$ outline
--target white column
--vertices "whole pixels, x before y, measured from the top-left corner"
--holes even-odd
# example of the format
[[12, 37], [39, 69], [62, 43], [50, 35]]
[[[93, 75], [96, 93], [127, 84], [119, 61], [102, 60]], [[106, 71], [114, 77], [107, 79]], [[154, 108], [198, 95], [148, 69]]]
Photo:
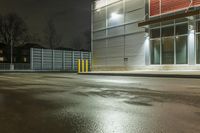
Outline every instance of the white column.
[[195, 33], [194, 26], [193, 25], [189, 25], [189, 29], [188, 42], [188, 53], [189, 65], [195, 65], [196, 61], [194, 60], [196, 59], [195, 56]]
[[149, 34], [148, 36], [146, 32], [144, 44], [145, 50], [145, 65], [150, 65], [150, 41]]

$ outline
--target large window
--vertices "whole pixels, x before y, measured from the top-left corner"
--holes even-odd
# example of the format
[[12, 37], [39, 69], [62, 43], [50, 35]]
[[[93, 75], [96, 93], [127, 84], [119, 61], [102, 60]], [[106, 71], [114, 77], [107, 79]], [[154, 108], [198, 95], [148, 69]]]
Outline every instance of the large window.
[[151, 64], [160, 64], [160, 39], [153, 39], [155, 40], [151, 40]]
[[178, 36], [180, 37], [176, 37], [176, 64], [187, 64], [188, 60], [188, 47], [187, 40], [187, 36]]
[[175, 45], [176, 43], [176, 64], [187, 64], [188, 62], [188, 41], [187, 37], [188, 31], [188, 24], [180, 24], [175, 26], [176, 30], [175, 28], [176, 33], [176, 37], [175, 41], [176, 39]]
[[162, 64], [174, 64], [174, 38], [172, 37], [164, 37], [166, 38], [162, 38]]

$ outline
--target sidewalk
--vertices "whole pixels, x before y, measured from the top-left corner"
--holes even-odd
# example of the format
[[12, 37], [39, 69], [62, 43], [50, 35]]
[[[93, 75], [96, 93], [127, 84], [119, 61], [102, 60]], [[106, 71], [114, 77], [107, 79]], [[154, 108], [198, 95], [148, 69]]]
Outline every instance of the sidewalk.
[[141, 77], [158, 77], [163, 78], [161, 77], [166, 78], [164, 77], [173, 78], [193, 78], [200, 79], [200, 71], [175, 71], [169, 70], [171, 71], [96, 71], [85, 73], [80, 73], [80, 75], [94, 75], [111, 76], [124, 76]]

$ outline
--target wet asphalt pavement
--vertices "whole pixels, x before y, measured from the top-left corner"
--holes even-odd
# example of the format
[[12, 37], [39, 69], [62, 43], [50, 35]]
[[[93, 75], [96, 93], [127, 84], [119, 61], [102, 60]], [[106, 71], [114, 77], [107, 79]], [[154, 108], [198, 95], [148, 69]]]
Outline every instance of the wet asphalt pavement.
[[99, 76], [84, 76], [73, 74], [64, 74], [60, 73], [56, 74], [0, 74], [0, 133], [200, 133], [200, 79], [184, 79], [162, 78], [146, 78]]

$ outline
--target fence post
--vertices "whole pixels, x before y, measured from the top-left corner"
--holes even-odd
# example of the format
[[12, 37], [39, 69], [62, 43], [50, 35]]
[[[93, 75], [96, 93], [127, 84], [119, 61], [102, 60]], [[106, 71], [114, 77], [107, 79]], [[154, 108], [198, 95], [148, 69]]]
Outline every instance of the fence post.
[[86, 60], [86, 67], [85, 72], [87, 73], [88, 72], [88, 68], [89, 64], [88, 65], [88, 60]]
[[82, 60], [82, 72], [86, 71], [85, 70], [85, 62], [83, 58]]
[[30, 51], [30, 57], [31, 69], [31, 70], [35, 69], [33, 67], [33, 48], [31, 48]]
[[82, 72], [81, 71], [81, 61], [82, 60], [78, 59], [78, 66], [77, 64], [78, 68], [78, 73]]
[[52, 51], [52, 69], [53, 71], [55, 67], [54, 66], [54, 59], [55, 61], [54, 52], [54, 48]]
[[66, 70], [68, 69], [66, 68], [65, 67], [65, 52], [66, 51], [62, 50], [62, 63], [64, 72]]
[[41, 49], [41, 70], [43, 70], [43, 49]]
[[72, 61], [71, 59], [72, 63], [72, 70], [75, 71], [75, 58], [74, 51], [72, 51]]

